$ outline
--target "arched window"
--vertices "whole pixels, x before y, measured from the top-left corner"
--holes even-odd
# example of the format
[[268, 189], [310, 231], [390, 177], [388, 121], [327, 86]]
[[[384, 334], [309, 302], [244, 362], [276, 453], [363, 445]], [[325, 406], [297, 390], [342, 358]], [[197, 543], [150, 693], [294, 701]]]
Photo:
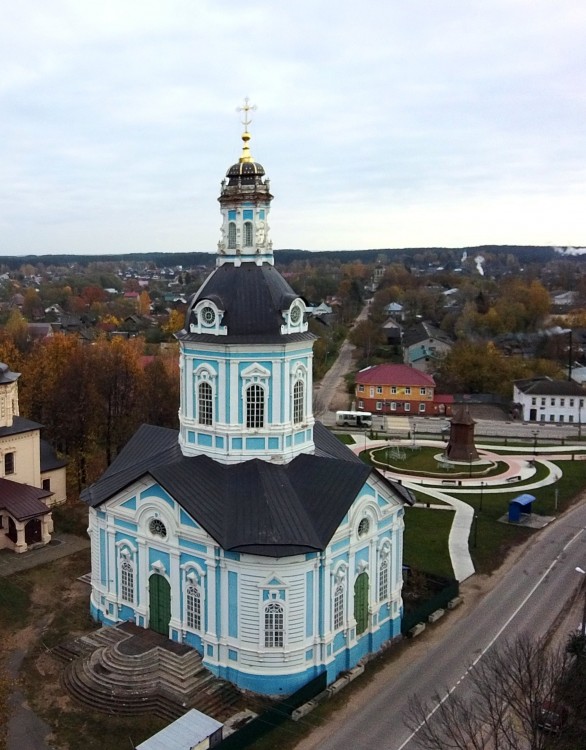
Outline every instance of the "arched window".
[[244, 222], [244, 247], [251, 247], [253, 244], [253, 227], [252, 222]]
[[228, 224], [228, 249], [236, 249], [236, 225], [233, 221]]
[[264, 389], [259, 385], [253, 384], [246, 389], [246, 424], [247, 428], [260, 428], [264, 427]]
[[333, 629], [335, 630], [343, 628], [344, 620], [345, 596], [344, 583], [338, 583], [334, 591], [333, 606]]
[[195, 630], [201, 630], [201, 594], [199, 588], [194, 584], [189, 584], [186, 589], [186, 605], [185, 609], [186, 613], [186, 624], [188, 628]]
[[211, 385], [207, 382], [201, 382], [198, 387], [198, 423], [204, 425], [213, 425], [213, 394]]
[[301, 380], [297, 380], [294, 385], [293, 392], [293, 422], [297, 424], [303, 422], [304, 414], [304, 382]]
[[389, 559], [386, 557], [381, 560], [379, 568], [379, 601], [386, 601], [389, 597]]
[[122, 600], [127, 602], [134, 603], [134, 570], [132, 562], [128, 558], [123, 558], [120, 565], [120, 595]]
[[284, 645], [284, 610], [282, 605], [276, 602], [272, 602], [264, 608], [264, 645], [268, 648], [282, 648]]

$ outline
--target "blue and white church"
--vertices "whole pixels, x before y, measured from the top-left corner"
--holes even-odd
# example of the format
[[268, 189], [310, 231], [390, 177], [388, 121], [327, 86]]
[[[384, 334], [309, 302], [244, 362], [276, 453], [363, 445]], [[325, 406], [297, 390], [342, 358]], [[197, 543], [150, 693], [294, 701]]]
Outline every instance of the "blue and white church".
[[263, 167], [251, 157], [247, 126], [240, 159], [228, 169], [219, 198], [222, 222], [216, 267], [189, 303], [184, 329], [179, 333], [181, 390], [178, 431], [143, 424], [99, 480], [82, 495], [88, 504], [92, 555], [91, 612], [96, 621], [112, 625], [128, 620], [198, 649], [206, 668], [242, 688], [268, 695], [288, 695], [325, 670], [329, 682], [399, 634], [402, 611], [402, 547], [404, 506], [413, 500], [407, 491], [362, 462], [312, 417], [312, 343], [303, 302], [275, 268], [268, 221], [272, 197]]

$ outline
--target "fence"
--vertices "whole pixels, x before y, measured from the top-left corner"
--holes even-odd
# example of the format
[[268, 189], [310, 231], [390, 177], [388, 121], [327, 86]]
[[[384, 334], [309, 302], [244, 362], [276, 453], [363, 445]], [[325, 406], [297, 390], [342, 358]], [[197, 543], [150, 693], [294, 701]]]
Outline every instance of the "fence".
[[327, 686], [327, 674], [325, 671], [297, 691], [278, 703], [275, 704], [236, 732], [213, 747], [223, 750], [242, 750], [252, 743], [283, 723], [289, 720], [293, 711], [325, 690]]
[[[430, 614], [438, 609], [446, 608], [448, 602], [459, 595], [459, 582], [455, 579], [445, 578], [417, 572], [425, 578], [426, 587], [432, 590], [429, 596], [422, 593], [420, 601], [416, 604], [404, 598], [404, 612], [401, 625], [402, 635], [407, 634], [417, 623], [426, 621]], [[412, 575], [412, 571], [407, 568], [407, 578]]]

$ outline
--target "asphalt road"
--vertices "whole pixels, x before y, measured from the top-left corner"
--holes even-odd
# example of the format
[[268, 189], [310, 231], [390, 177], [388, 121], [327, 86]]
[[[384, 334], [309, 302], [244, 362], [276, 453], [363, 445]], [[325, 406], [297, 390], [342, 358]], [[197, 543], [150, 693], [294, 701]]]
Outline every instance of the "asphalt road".
[[402, 719], [410, 694], [430, 699], [435, 691], [466, 690], [466, 673], [492, 646], [523, 632], [539, 637], [546, 634], [571, 599], [582, 582], [582, 576], [574, 570], [577, 565], [586, 569], [586, 503], [582, 503], [539, 534], [521, 557], [477, 606], [447, 629], [442, 641], [430, 647], [424, 656], [413, 661], [397, 676], [386, 684], [366, 705], [361, 705], [350, 716], [343, 712], [332, 717], [326, 737], [316, 735], [316, 743], [306, 740], [302, 744], [304, 748], [314, 747], [323, 750], [359, 749], [375, 747], [381, 750], [414, 750], [417, 746]]

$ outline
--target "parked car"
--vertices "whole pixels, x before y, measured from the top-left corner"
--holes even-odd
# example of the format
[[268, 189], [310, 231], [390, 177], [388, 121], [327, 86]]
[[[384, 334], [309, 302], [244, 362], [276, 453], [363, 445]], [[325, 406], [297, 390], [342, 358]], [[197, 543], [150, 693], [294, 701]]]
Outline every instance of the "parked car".
[[567, 721], [569, 714], [567, 707], [560, 703], [553, 701], [544, 701], [539, 708], [537, 720], [537, 726], [543, 731], [555, 733], [559, 733]]

